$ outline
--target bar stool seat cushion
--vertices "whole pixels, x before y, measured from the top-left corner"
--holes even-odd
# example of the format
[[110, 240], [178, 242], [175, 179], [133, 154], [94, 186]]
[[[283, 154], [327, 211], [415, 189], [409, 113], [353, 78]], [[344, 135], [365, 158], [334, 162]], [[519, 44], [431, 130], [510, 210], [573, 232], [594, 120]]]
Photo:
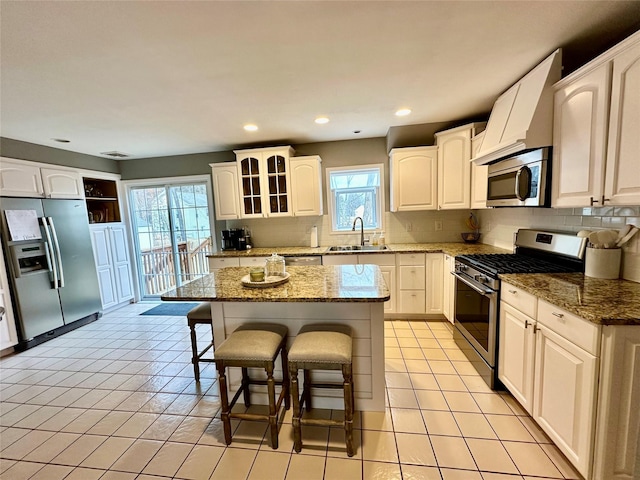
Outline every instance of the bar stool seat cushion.
[[202, 320], [211, 321], [211, 305], [207, 302], [203, 302], [189, 311], [187, 314], [187, 318], [190, 320]]
[[239, 361], [243, 360], [252, 361], [272, 361], [278, 350], [278, 348], [283, 339], [287, 334], [287, 329], [285, 326], [269, 324], [246, 324], [235, 330], [215, 351], [215, 358], [219, 360], [230, 360]]
[[299, 331], [289, 352], [289, 362], [299, 362], [333, 364], [352, 364], [352, 345], [351, 330], [348, 326], [338, 325], [311, 325], [313, 326], [304, 327]]

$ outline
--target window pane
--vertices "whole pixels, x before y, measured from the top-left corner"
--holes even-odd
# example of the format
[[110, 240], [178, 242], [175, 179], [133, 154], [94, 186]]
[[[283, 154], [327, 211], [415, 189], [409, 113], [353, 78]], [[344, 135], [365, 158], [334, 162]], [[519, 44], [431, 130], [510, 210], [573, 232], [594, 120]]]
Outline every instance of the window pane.
[[377, 228], [376, 189], [359, 189], [355, 191], [341, 190], [336, 191], [335, 196], [336, 220], [336, 228], [339, 230], [350, 230], [356, 217], [363, 218], [364, 228], [373, 229]]
[[380, 187], [380, 173], [378, 169], [373, 170], [361, 170], [357, 171], [353, 170], [334, 172], [331, 173], [331, 188], [334, 189], [355, 188], [368, 187]]

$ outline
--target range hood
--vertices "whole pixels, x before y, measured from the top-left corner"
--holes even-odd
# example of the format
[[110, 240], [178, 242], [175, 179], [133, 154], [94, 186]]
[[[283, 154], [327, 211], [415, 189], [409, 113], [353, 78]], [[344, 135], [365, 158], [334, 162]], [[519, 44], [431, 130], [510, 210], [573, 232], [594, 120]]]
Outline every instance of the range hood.
[[552, 146], [553, 116], [553, 84], [561, 79], [561, 51], [559, 48], [518, 82], [499, 97], [493, 106], [482, 143], [476, 156], [471, 160], [478, 165], [485, 165], [530, 149]]

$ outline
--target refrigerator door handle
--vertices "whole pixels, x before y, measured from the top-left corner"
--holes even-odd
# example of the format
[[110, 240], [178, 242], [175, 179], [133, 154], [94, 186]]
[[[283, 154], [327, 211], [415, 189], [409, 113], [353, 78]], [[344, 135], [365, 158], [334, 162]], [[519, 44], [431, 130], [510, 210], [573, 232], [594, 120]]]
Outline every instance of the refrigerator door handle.
[[61, 258], [61, 254], [57, 235], [54, 223], [52, 217], [46, 217], [50, 226], [54, 242], [54, 246], [56, 253], [57, 260], [59, 271], [59, 287], [62, 288], [64, 287], [64, 271]]
[[41, 219], [47, 241], [45, 242], [46, 252], [46, 257], [49, 264], [49, 269], [53, 274], [53, 280], [54, 288], [58, 290], [58, 273], [56, 264], [54, 260], [55, 259], [55, 255], [53, 251], [51, 233], [47, 221], [46, 217], [42, 217]]

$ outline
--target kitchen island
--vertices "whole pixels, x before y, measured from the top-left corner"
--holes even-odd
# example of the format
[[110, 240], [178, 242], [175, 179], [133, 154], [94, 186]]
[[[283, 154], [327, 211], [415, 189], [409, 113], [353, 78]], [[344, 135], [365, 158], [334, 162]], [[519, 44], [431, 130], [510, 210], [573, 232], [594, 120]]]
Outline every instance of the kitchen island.
[[[290, 346], [300, 328], [306, 324], [321, 323], [349, 325], [353, 331], [353, 363], [356, 409], [362, 411], [383, 411], [385, 407], [384, 368], [384, 318], [383, 305], [390, 295], [379, 267], [375, 265], [349, 265], [327, 266], [312, 266], [288, 267], [289, 280], [282, 285], [268, 288], [250, 288], [243, 285], [240, 279], [249, 273], [250, 267], [232, 267], [224, 268], [164, 294], [162, 301], [202, 301], [211, 302], [215, 347], [219, 346], [238, 326], [250, 322], [279, 323], [287, 326], [289, 330], [288, 346]], [[325, 390], [314, 392], [314, 407], [343, 409], [343, 401], [338, 392]], [[327, 381], [342, 381], [339, 372], [326, 371], [318, 373], [314, 378]], [[252, 394], [252, 400], [257, 403], [266, 403], [266, 396], [257, 388]], [[235, 390], [240, 378], [239, 372], [231, 371], [230, 382]]]

